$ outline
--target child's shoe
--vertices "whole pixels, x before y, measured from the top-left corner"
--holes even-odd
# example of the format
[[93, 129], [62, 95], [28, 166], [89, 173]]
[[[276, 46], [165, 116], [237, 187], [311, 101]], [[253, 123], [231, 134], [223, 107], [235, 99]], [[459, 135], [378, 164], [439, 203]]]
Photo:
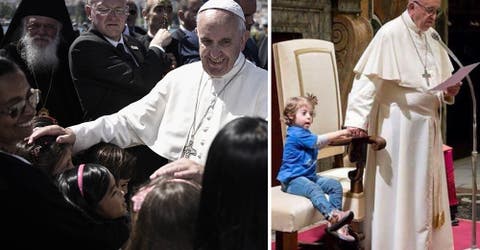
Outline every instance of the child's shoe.
[[334, 211], [332, 214], [332, 218], [330, 221], [331, 225], [329, 226], [329, 230], [332, 231], [336, 231], [342, 227], [344, 225], [345, 225], [349, 224], [352, 220], [354, 216], [354, 213], [351, 211]]
[[354, 242], [356, 240], [353, 236], [349, 234], [348, 224], [346, 224], [336, 231], [334, 234], [335, 235], [342, 240], [350, 242]]

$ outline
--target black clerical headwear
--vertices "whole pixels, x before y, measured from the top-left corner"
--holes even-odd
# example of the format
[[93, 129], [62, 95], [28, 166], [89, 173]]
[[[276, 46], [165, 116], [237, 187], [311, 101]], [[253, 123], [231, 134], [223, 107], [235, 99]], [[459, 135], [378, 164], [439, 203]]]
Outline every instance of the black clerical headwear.
[[56, 19], [58, 21], [62, 24], [62, 29], [60, 33], [61, 38], [68, 44], [71, 44], [76, 37], [67, 8], [66, 7], [64, 0], [50, 0], [46, 1], [38, 0], [22, 0], [18, 6], [6, 33], [0, 44], [0, 48], [4, 47], [8, 44], [19, 40], [22, 34], [22, 21], [25, 16], [33, 15], [44, 16]]

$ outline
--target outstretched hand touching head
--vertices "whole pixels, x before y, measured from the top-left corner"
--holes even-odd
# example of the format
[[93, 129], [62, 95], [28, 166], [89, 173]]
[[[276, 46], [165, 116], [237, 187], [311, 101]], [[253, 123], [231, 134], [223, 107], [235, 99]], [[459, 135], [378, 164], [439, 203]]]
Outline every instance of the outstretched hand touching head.
[[32, 143], [37, 139], [43, 136], [49, 135], [54, 136], [58, 136], [56, 140], [57, 143], [61, 143], [74, 144], [76, 139], [75, 135], [72, 130], [58, 126], [59, 125], [51, 125], [49, 126], [37, 128], [34, 129], [32, 134], [28, 137], [28, 144]]

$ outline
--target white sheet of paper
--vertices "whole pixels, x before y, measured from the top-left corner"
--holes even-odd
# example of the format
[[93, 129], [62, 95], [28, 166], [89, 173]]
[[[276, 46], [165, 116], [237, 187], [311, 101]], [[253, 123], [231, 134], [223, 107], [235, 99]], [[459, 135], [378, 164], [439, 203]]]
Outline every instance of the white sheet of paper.
[[432, 88], [429, 89], [432, 90], [445, 90], [449, 87], [454, 85], [459, 82], [465, 77], [476, 67], [480, 64], [480, 62], [478, 62], [460, 68], [449, 78], [440, 84]]

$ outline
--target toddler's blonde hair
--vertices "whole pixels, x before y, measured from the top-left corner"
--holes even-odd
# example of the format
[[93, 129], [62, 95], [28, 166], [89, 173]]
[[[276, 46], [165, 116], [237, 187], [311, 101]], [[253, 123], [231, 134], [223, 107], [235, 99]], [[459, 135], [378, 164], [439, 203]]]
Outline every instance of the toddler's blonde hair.
[[289, 118], [294, 117], [296, 112], [302, 107], [308, 105], [312, 108], [312, 111], [316, 110], [315, 109], [315, 105], [317, 105], [318, 101], [317, 97], [312, 94], [308, 93], [307, 92], [306, 96], [298, 96], [289, 98], [284, 109], [283, 114], [283, 122], [287, 125], [291, 126], [290, 125], [294, 124], [294, 119]]

